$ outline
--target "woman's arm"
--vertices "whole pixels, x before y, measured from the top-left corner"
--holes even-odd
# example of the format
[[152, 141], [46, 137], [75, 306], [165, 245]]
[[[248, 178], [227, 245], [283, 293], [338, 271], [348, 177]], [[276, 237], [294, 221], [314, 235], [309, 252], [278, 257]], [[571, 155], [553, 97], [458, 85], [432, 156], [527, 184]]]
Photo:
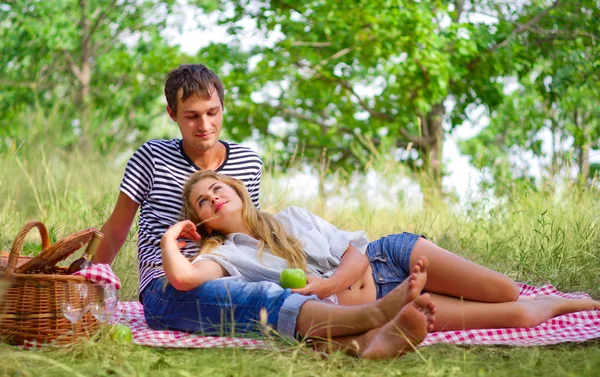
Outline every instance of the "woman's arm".
[[183, 291], [188, 291], [196, 287], [205, 282], [229, 275], [226, 270], [221, 267], [221, 265], [213, 261], [200, 261], [193, 264], [181, 253], [180, 249], [186, 246], [186, 242], [177, 240], [183, 238], [199, 241], [200, 237], [193, 222], [186, 220], [175, 224], [162, 236], [161, 243], [163, 268], [166, 276], [175, 289]]
[[367, 256], [361, 253], [358, 249], [350, 244], [342, 256], [340, 264], [332, 276], [327, 279], [312, 277], [307, 277], [308, 283], [306, 287], [299, 289], [294, 289], [293, 292], [307, 295], [315, 294], [321, 299], [325, 298], [346, 289], [363, 276], [369, 265]]

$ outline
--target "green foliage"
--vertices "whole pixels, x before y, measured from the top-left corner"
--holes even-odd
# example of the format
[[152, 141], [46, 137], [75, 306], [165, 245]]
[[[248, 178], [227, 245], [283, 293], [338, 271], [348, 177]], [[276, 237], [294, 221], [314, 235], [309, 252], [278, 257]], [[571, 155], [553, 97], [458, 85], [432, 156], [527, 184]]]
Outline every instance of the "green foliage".
[[[328, 173], [341, 169], [349, 172], [366, 168], [374, 147], [394, 156], [398, 162], [429, 176], [435, 187], [441, 187], [443, 135], [468, 119], [472, 109], [483, 104], [491, 120], [480, 136], [463, 145], [478, 167], [489, 170], [495, 178], [530, 180], [526, 172], [516, 171], [509, 157], [511, 153], [542, 155], [540, 133], [550, 128], [559, 143], [574, 138], [574, 152], [567, 155], [557, 149], [548, 170], [553, 174], [566, 167], [555, 165], [562, 160], [579, 163], [583, 175], [594, 175], [594, 167], [585, 164], [599, 137], [598, 90], [600, 15], [594, 0], [575, 3], [532, 0], [518, 5], [484, 0], [470, 3], [433, 1], [292, 2], [277, 0], [267, 2], [198, 0], [188, 1], [188, 9], [220, 13], [220, 21], [234, 37], [232, 43], [212, 43], [193, 58], [218, 71], [226, 86], [225, 137], [240, 141], [255, 136], [284, 161], [299, 153], [308, 164], [320, 165], [325, 148]], [[190, 59], [163, 37], [168, 17], [181, 9], [175, 0], [109, 1], [34, 1], [14, 0], [0, 5], [0, 152], [13, 151], [22, 144], [44, 138], [64, 148], [92, 147], [105, 153], [124, 143], [144, 141], [159, 114], [165, 114], [161, 102], [163, 80], [168, 70]], [[37, 117], [62, 118], [58, 127], [49, 131]], [[510, 95], [504, 93], [510, 80], [517, 77], [520, 87]], [[267, 37], [265, 44], [248, 37]]]
[[[301, 149], [308, 162], [316, 163], [325, 147], [333, 166], [351, 170], [364, 164], [361, 154], [369, 153], [370, 146], [361, 141], [368, 139], [377, 146], [388, 139], [389, 153], [400, 148], [416, 150], [419, 163], [409, 165], [428, 172], [430, 165], [439, 185], [442, 134], [442, 120], [446, 112], [443, 104], [447, 98], [454, 98], [456, 105], [450, 115], [450, 129], [463, 122], [470, 106], [484, 104], [491, 110], [503, 103], [503, 76], [512, 74], [521, 62], [514, 57], [521, 51], [522, 31], [518, 25], [544, 12], [549, 5], [537, 4], [516, 9], [489, 2], [476, 2], [468, 9], [444, 2], [370, 1], [348, 2], [328, 1], [292, 3], [286, 1], [254, 2], [239, 0], [233, 2], [234, 16], [221, 21], [236, 36], [242, 21], [252, 20], [258, 32], [272, 39], [267, 46], [250, 47], [240, 38], [226, 45], [214, 44], [201, 51], [199, 56], [210, 61], [223, 77], [235, 102], [228, 109], [227, 122], [234, 125], [230, 136], [240, 139], [248, 136], [251, 131], [239, 125], [245, 125], [265, 136], [279, 141], [278, 152], [285, 159]], [[495, 23], [474, 22], [475, 16], [487, 12], [496, 17]], [[222, 2], [225, 9], [230, 9], [232, 2]]]
[[33, 108], [35, 112], [58, 114], [63, 118], [61, 128], [52, 132], [61, 135], [54, 138], [60, 147], [68, 147], [83, 140], [101, 150], [146, 130], [159, 109], [163, 82], [168, 70], [177, 65], [181, 56], [178, 48], [170, 46], [161, 35], [173, 6], [174, 0], [112, 1], [28, 1], [16, 0], [0, 5], [0, 108], [0, 152], [29, 139], [28, 133], [22, 130], [32, 127], [22, 116]]
[[[561, 3], [557, 8], [528, 29], [531, 33], [521, 36], [521, 48], [515, 48], [515, 73], [519, 80], [519, 87], [512, 94], [505, 97], [502, 103], [490, 115], [490, 124], [474, 138], [462, 144], [462, 150], [473, 157], [473, 164], [480, 168], [489, 167], [498, 180], [507, 174], [516, 179], [530, 178], [530, 173], [523, 171], [515, 171], [514, 166], [506, 161], [510, 155], [521, 155], [529, 151], [536, 157], [545, 156], [541, 148], [541, 133], [550, 131], [553, 145], [546, 171], [549, 176], [553, 176], [561, 171], [570, 169], [571, 165], [577, 165], [584, 182], [594, 175], [594, 168], [587, 171], [585, 165], [588, 161], [590, 148], [597, 148], [600, 135], [600, 87], [597, 83], [600, 79], [600, 12], [594, 0], [575, 3]], [[572, 138], [573, 150], [566, 150], [559, 145], [569, 143]]]

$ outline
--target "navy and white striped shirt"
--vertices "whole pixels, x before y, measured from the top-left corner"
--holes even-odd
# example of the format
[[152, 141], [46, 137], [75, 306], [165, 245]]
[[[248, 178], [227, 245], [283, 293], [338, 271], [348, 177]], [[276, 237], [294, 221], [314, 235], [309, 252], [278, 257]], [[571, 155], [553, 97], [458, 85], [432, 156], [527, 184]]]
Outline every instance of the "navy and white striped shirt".
[[[181, 218], [183, 186], [189, 175], [200, 170], [184, 152], [181, 138], [170, 140], [150, 140], [140, 147], [133, 155], [127, 165], [120, 190], [141, 206], [139, 219], [138, 242], [139, 294], [141, 295], [144, 289], [153, 279], [164, 276], [160, 245], [161, 237], [167, 229]], [[218, 173], [228, 175], [243, 181], [253, 201], [258, 209], [259, 189], [262, 170], [262, 160], [255, 152], [248, 148], [237, 144], [220, 141], [226, 148], [226, 156], [222, 165], [214, 170]], [[181, 251], [187, 258], [197, 252], [197, 246], [191, 243]]]

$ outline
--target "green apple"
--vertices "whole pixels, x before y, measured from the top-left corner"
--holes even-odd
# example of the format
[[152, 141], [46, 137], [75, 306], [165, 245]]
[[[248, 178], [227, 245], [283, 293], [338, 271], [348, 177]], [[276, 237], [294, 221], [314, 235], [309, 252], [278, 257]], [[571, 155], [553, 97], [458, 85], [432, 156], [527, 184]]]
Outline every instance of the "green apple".
[[116, 324], [111, 326], [110, 331], [110, 335], [113, 340], [120, 343], [131, 343], [132, 339], [132, 334], [131, 330], [128, 326], [121, 324]]
[[294, 269], [286, 269], [281, 273], [280, 280], [280, 285], [284, 288], [296, 289], [305, 287], [307, 282], [305, 272], [301, 269], [296, 268]]

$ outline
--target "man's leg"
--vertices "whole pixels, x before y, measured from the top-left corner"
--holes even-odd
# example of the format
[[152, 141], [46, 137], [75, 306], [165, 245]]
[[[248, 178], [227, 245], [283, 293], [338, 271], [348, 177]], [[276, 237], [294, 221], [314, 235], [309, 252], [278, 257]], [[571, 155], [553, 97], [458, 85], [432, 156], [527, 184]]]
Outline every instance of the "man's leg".
[[207, 282], [192, 290], [185, 292], [176, 290], [170, 285], [165, 285], [165, 277], [152, 281], [143, 294], [145, 318], [149, 326], [154, 329], [166, 329], [200, 333], [210, 335], [227, 335], [242, 334], [261, 331], [261, 311], [267, 314], [266, 322], [280, 333], [293, 338], [298, 334], [307, 337], [327, 337], [359, 334], [384, 325], [396, 316], [399, 310], [391, 313], [388, 307], [395, 301], [393, 293], [377, 303], [371, 303], [359, 306], [344, 306], [328, 304], [317, 300], [315, 296], [307, 296], [295, 294], [271, 282], [249, 283], [231, 279], [219, 279]]
[[435, 321], [435, 313], [436, 309], [429, 295], [425, 294], [406, 305], [402, 309], [392, 320], [383, 326], [358, 335], [351, 335], [326, 339], [314, 339], [315, 346], [319, 351], [329, 352], [340, 350], [353, 355], [371, 359], [382, 359], [400, 356], [415, 349], [433, 329]]
[[248, 283], [231, 278], [219, 279], [207, 282], [190, 291], [185, 292], [174, 289], [170, 284], [166, 284], [166, 278], [159, 278], [150, 283], [143, 293], [144, 315], [149, 326], [154, 329], [166, 329], [190, 332], [197, 332], [208, 335], [222, 335], [231, 336], [255, 332], [259, 332], [261, 328], [261, 313], [266, 314], [266, 322], [275, 328], [285, 301], [292, 296], [300, 296], [294, 298], [297, 305], [301, 305], [308, 300], [314, 300], [316, 296], [310, 297], [294, 294], [289, 290], [285, 290], [276, 284], [268, 282]]
[[[295, 313], [291, 313], [290, 317], [295, 321], [295, 330], [305, 337], [328, 338], [357, 334], [361, 334], [373, 329], [381, 327], [394, 319], [405, 305], [411, 302], [419, 296], [427, 280], [427, 272], [429, 265], [427, 258], [423, 257], [415, 263], [408, 278], [384, 297], [376, 301], [358, 306], [335, 306], [316, 301], [306, 301], [301, 307], [295, 307]], [[287, 318], [282, 312], [283, 318]]]

